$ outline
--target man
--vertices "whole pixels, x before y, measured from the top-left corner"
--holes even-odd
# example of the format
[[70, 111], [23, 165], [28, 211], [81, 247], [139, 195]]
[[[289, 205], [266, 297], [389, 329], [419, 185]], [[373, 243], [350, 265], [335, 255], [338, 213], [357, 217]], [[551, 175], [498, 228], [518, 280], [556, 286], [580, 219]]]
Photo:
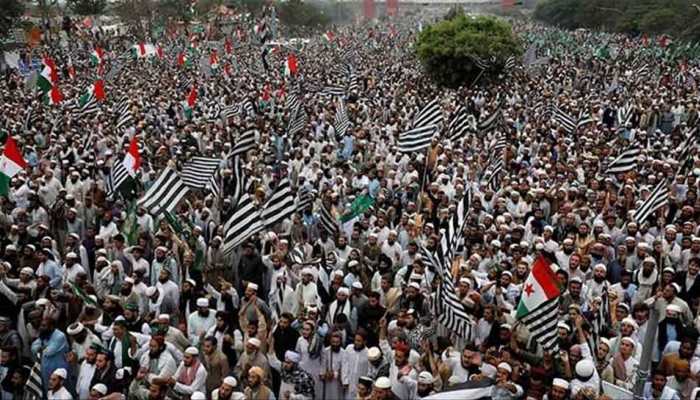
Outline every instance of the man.
[[10, 348], [14, 349], [15, 354], [14, 359], [19, 361], [21, 358], [21, 351], [23, 347], [21, 338], [16, 330], [11, 329], [12, 322], [10, 318], [4, 316], [0, 316], [0, 348]]
[[248, 370], [247, 377], [247, 381], [248, 383], [244, 391], [245, 397], [246, 399], [267, 400], [273, 400], [275, 397], [271, 389], [262, 382], [266, 379], [266, 374], [262, 368], [255, 366]]
[[234, 369], [234, 374], [241, 382], [246, 383], [246, 375], [251, 376], [247, 372], [253, 367], [259, 367], [263, 372], [262, 377], [265, 378], [270, 376], [268, 362], [264, 354], [260, 351], [261, 341], [257, 338], [249, 338], [245, 346], [245, 352], [240, 357]]
[[361, 376], [367, 375], [369, 367], [368, 358], [368, 351], [365, 342], [365, 335], [361, 332], [356, 332], [354, 336], [354, 342], [348, 345], [343, 353], [343, 359], [341, 371], [341, 380], [347, 399], [354, 399], [357, 394], [357, 385]]
[[545, 394], [543, 400], [563, 400], [567, 399], [568, 394], [569, 384], [566, 380], [559, 378], [554, 378], [551, 389], [550, 389], [549, 393]]
[[301, 311], [310, 306], [321, 306], [321, 300], [319, 294], [317, 285], [314, 278], [314, 273], [313, 269], [309, 267], [304, 267], [301, 272], [301, 280], [297, 285], [294, 292], [295, 304], [295, 308], [293, 314], [296, 315]]
[[102, 399], [106, 394], [107, 396], [108, 391], [107, 387], [103, 384], [97, 384], [90, 389], [88, 397], [78, 397], [81, 399], [88, 398], [86, 399], [93, 400], [98, 400]]
[[258, 292], [259, 286], [254, 283], [248, 283], [244, 292], [244, 297], [239, 314], [239, 323], [242, 328], [245, 328], [250, 321], [257, 321], [261, 315], [268, 321], [271, 315], [270, 309], [263, 299], [258, 297]]
[[164, 333], [166, 338], [166, 342], [174, 345], [178, 350], [178, 351], [183, 352], [190, 344], [189, 340], [185, 336], [180, 330], [173, 326], [171, 326], [171, 321], [170, 314], [159, 314], [156, 321], [159, 326], [159, 329]]
[[344, 352], [341, 346], [342, 340], [342, 336], [338, 331], [334, 331], [330, 337], [330, 345], [322, 350], [320, 362], [321, 362], [321, 372], [320, 376], [322, 383], [323, 393], [319, 394], [322, 398], [329, 399], [342, 399], [344, 390], [341, 381], [341, 374], [344, 367]]
[[91, 346], [85, 350], [84, 359], [80, 365], [76, 385], [76, 392], [80, 400], [89, 397], [91, 389], [93, 386], [91, 383], [96, 370], [97, 346]]
[[[260, 287], [264, 287], [263, 280], [263, 275], [266, 268], [259, 254], [255, 251], [255, 247], [253, 243], [249, 241], [243, 244], [242, 253], [239, 262], [238, 268], [241, 285], [239, 290], [242, 295], [243, 289], [248, 287], [248, 283], [252, 283]], [[265, 292], [262, 297], [266, 297]]]
[[292, 351], [285, 352], [285, 359], [283, 363], [278, 360], [275, 354], [271, 350], [268, 354], [270, 366], [280, 372], [281, 380], [281, 384], [279, 393], [282, 399], [299, 400], [313, 400], [315, 391], [314, 387], [315, 382], [312, 376], [307, 372], [301, 369], [298, 364], [301, 360], [301, 356], [297, 353]]
[[158, 288], [154, 286], [146, 288], [145, 293], [147, 300], [145, 311], [150, 314], [156, 316], [163, 314], [177, 314], [177, 307], [172, 296], [164, 296]]
[[341, 313], [346, 315], [348, 321], [352, 321], [355, 320], [355, 314], [356, 310], [348, 299], [350, 293], [349, 289], [345, 287], [341, 287], [336, 294], [336, 299], [328, 307], [326, 315], [326, 322], [330, 327], [334, 323], [337, 315]]
[[[39, 336], [31, 345], [32, 354], [41, 354], [41, 360], [42, 380], [47, 383], [50, 377], [50, 373], [58, 369], [63, 369], [65, 372], [69, 367], [65, 355], [69, 350], [68, 342], [65, 335], [59, 330], [54, 328], [54, 320], [50, 317], [44, 317], [41, 321], [39, 328]], [[61, 379], [66, 379], [66, 375]]]
[[136, 366], [136, 360], [134, 360], [138, 347], [138, 343], [136, 337], [127, 330], [127, 324], [123, 317], [118, 317], [114, 322], [112, 326], [113, 337], [109, 341], [107, 346], [113, 355], [114, 359], [115, 368], [132, 367]]
[[199, 298], [196, 303], [198, 311], [192, 312], [188, 318], [188, 336], [193, 346], [197, 346], [209, 328], [215, 324], [215, 314], [209, 308], [209, 301], [205, 298]]
[[196, 347], [188, 347], [185, 351], [183, 360], [176, 371], [174, 375], [168, 378], [168, 384], [174, 387], [175, 392], [185, 396], [191, 396], [194, 392], [206, 390], [205, 387], [207, 376], [207, 371], [198, 358], [199, 352]]
[[139, 374], [144, 374], [147, 382], [161, 385], [166, 384], [176, 371], [177, 365], [171, 354], [166, 349], [163, 336], [153, 336], [149, 342], [149, 352], [141, 356]]
[[667, 379], [665, 374], [661, 370], [656, 370], [653, 374], [651, 382], [646, 382], [644, 387], [643, 396], [644, 399], [672, 400], [680, 400], [680, 397], [676, 391], [667, 386]]
[[102, 349], [97, 352], [95, 359], [95, 371], [90, 382], [90, 387], [91, 387], [97, 384], [104, 384], [108, 389], [108, 391], [115, 390], [116, 384], [116, 373], [117, 369], [114, 365], [111, 352]]
[[211, 336], [204, 339], [202, 349], [203, 351], [202, 364], [205, 368], [207, 372], [206, 382], [205, 384], [207, 393], [210, 393], [218, 387], [223, 378], [229, 374], [229, 364], [226, 355], [217, 348], [218, 341], [215, 337]]
[[148, 371], [144, 369], [139, 369], [135, 378], [131, 383], [128, 390], [129, 396], [129, 400], [165, 400], [168, 387], [167, 385], [161, 383], [155, 382], [148, 383], [146, 378], [148, 373]]
[[66, 369], [62, 368], [58, 368], [52, 373], [48, 382], [48, 387], [47, 400], [73, 400], [73, 397], [67, 389], [63, 386], [64, 382], [67, 377], [67, 373]]
[[211, 400], [235, 400], [239, 398], [244, 398], [243, 393], [237, 392], [233, 392], [238, 385], [238, 383], [234, 377], [226, 376], [219, 387], [211, 392]]
[[667, 386], [677, 392], [682, 399], [690, 399], [692, 391], [696, 388], [697, 384], [696, 380], [691, 378], [690, 367], [688, 360], [679, 360], [674, 363], [673, 370], [673, 375], [668, 379]]
[[392, 383], [390, 379], [386, 377], [377, 378], [374, 384], [371, 396], [372, 400], [397, 400], [402, 398], [393, 393], [392, 388]]
[[681, 289], [678, 297], [690, 304], [691, 300], [700, 296], [700, 258], [692, 258], [687, 265], [687, 271], [682, 271], [677, 273], [674, 280], [680, 287]]
[[71, 343], [71, 351], [75, 356], [77, 362], [82, 362], [83, 359], [87, 350], [94, 345], [101, 345], [101, 340], [91, 331], [85, 328], [81, 322], [77, 322], [68, 326], [67, 331], [68, 335], [70, 335]]

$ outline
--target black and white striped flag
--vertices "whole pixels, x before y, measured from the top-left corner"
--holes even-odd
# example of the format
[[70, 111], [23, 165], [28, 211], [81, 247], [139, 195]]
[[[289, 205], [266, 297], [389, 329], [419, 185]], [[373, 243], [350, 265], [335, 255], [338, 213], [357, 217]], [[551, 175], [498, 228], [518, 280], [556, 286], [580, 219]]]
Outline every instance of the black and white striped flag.
[[308, 116], [304, 107], [300, 104], [294, 111], [290, 119], [287, 133], [289, 138], [293, 139], [298, 133], [303, 131], [307, 123]]
[[621, 128], [626, 126], [627, 123], [631, 122], [633, 115], [633, 108], [630, 104], [626, 104], [620, 107], [617, 111], [617, 126]]
[[113, 197], [131, 177], [128, 172], [122, 161], [116, 160], [111, 168], [110, 173], [106, 180], [106, 191], [108, 197]]
[[681, 164], [678, 171], [676, 175], [682, 175], [686, 173], [693, 165], [693, 150], [697, 147], [698, 143], [698, 134], [700, 130], [697, 125], [687, 133], [684, 132], [685, 139], [679, 147], [680, 151], [677, 160]]
[[250, 98], [246, 98], [243, 102], [241, 106], [241, 109], [246, 112], [245, 113], [247, 117], [255, 117], [256, 115], [256, 108], [254, 103]]
[[215, 172], [209, 179], [207, 183], [206, 187], [212, 194], [216, 199], [220, 199], [223, 192], [223, 187], [221, 172], [220, 168], [215, 171]]
[[236, 156], [233, 156], [229, 158], [232, 168], [232, 176], [230, 181], [228, 184], [224, 184], [224, 189], [226, 194], [231, 196], [232, 204], [236, 204], [236, 203], [246, 190], [247, 186], [246, 178], [243, 171], [241, 164], [240, 157]]
[[35, 362], [30, 371], [29, 377], [25, 385], [27, 394], [34, 399], [42, 399], [43, 393], [43, 388], [41, 370], [41, 362]]
[[222, 108], [221, 109], [221, 116], [225, 119], [231, 118], [240, 115], [240, 106], [236, 104], [230, 104], [232, 105], [227, 105]]
[[224, 225], [224, 238], [222, 250], [225, 254], [229, 255], [240, 245], [254, 235], [264, 229], [264, 226], [261, 219], [260, 212], [257, 210], [253, 201], [248, 193], [244, 193], [237, 202], [236, 209]]
[[620, 155], [611, 162], [608, 166], [605, 172], [607, 174], [612, 174], [625, 173], [635, 169], [637, 166], [639, 157], [641, 153], [641, 147], [636, 144], [630, 146], [626, 149], [620, 153]]
[[336, 220], [333, 216], [330, 210], [322, 203], [320, 207], [319, 217], [321, 228], [325, 230], [331, 237], [335, 237], [339, 233], [339, 228]]
[[129, 103], [128, 98], [124, 95], [117, 105], [115, 109], [117, 117], [117, 129], [122, 129], [127, 127], [133, 120], [133, 116], [131, 112]]
[[503, 113], [501, 105], [499, 104], [495, 111], [488, 116], [485, 120], [479, 122], [478, 126], [478, 130], [484, 133], [490, 132], [495, 129], [503, 123]]
[[424, 150], [430, 145], [432, 140], [439, 128], [439, 124], [443, 121], [442, 112], [437, 97], [424, 106], [422, 110], [415, 116], [410, 130], [403, 132], [399, 135], [398, 146], [399, 152], [405, 153]]
[[299, 96], [296, 90], [291, 90], [287, 96], [286, 99], [286, 109], [290, 111], [290, 113], [291, 113], [295, 112], [300, 105], [301, 104], [299, 98]]
[[202, 189], [206, 188], [209, 182], [221, 164], [221, 160], [220, 159], [196, 156], [184, 164], [181, 176], [184, 183], [192, 189]]
[[577, 120], [565, 111], [555, 105], [553, 108], [553, 119], [562, 127], [563, 127], [566, 132], [570, 134], [576, 130], [577, 124]]
[[345, 106], [344, 101], [340, 100], [338, 103], [334, 119], [334, 126], [335, 130], [336, 138], [340, 139], [344, 137], [350, 125], [350, 121]]
[[207, 105], [207, 118], [210, 122], [214, 122], [218, 120], [221, 116], [221, 106], [216, 101], [212, 100]]
[[496, 192], [500, 189], [501, 183], [501, 176], [503, 172], [503, 168], [504, 164], [502, 157], [497, 157], [493, 162], [487, 169], [486, 175], [489, 177], [487, 182], [487, 186], [493, 191]]
[[332, 96], [340, 97], [344, 97], [345, 95], [345, 90], [343, 87], [337, 86], [331, 86], [330, 85], [323, 87], [323, 88], [318, 94], [322, 96], [329, 97], [334, 97]]
[[278, 184], [273, 193], [266, 203], [262, 213], [262, 218], [266, 227], [271, 227], [281, 222], [290, 217], [296, 212], [295, 202], [290, 183], [288, 179], [282, 179]]
[[179, 176], [175, 170], [168, 167], [162, 171], [158, 178], [144, 195], [144, 197], [139, 200], [138, 205], [144, 207], [149, 214], [156, 215], [165, 211], [172, 213], [180, 201], [189, 191], [188, 187]]
[[313, 192], [304, 189], [300, 189], [298, 195], [296, 207], [297, 212], [301, 213], [308, 208], [313, 206], [314, 196]]
[[232, 150], [230, 156], [243, 156], [249, 151], [256, 148], [260, 139], [260, 132], [256, 129], [251, 129], [241, 133], [238, 137]]
[[649, 196], [634, 212], [633, 219], [639, 226], [644, 222], [658, 210], [667, 205], [669, 200], [668, 185], [667, 180], [663, 180], [658, 183]]
[[459, 105], [459, 108], [454, 112], [453, 117], [447, 129], [447, 136], [450, 141], [454, 142], [461, 139], [467, 135], [467, 133], [476, 131], [476, 120], [473, 115], [469, 115], [465, 107]]
[[576, 128], [578, 129], [591, 123], [595, 122], [595, 121], [591, 114], [587, 111], [581, 111], [581, 112], [578, 119]]
[[436, 311], [437, 321], [452, 332], [462, 338], [467, 339], [471, 336], [473, 321], [465, 306], [460, 300], [455, 291], [453, 278], [451, 272], [445, 265], [450, 260], [433, 254], [421, 245], [419, 249], [423, 262], [437, 272], [441, 279], [436, 295], [435, 301], [437, 309]]

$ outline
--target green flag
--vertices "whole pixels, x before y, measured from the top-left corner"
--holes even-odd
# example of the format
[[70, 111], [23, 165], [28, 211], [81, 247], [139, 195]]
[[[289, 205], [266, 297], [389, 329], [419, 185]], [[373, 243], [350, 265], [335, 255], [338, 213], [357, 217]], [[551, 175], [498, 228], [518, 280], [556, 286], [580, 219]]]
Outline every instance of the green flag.
[[344, 223], [362, 214], [374, 204], [374, 200], [371, 196], [367, 195], [362, 195], [354, 200], [350, 208], [350, 212], [345, 214], [341, 218], [341, 222]]

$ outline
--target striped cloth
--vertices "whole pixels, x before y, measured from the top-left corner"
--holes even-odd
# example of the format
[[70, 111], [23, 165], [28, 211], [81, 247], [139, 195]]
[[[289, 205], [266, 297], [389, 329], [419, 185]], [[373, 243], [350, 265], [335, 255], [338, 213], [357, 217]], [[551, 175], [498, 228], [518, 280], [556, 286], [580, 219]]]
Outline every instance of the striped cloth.
[[169, 167], [164, 169], [158, 178], [144, 195], [138, 202], [139, 206], [147, 210], [150, 214], [155, 215], [165, 211], [172, 213], [181, 199], [188, 193], [189, 189], [185, 184], [176, 171]]
[[466, 136], [469, 131], [476, 131], [477, 125], [474, 116], [468, 114], [466, 108], [463, 106], [459, 106], [457, 110], [454, 112], [453, 117], [447, 129], [447, 138], [453, 142], [458, 140]]
[[288, 129], [288, 136], [291, 138], [295, 138], [296, 134], [304, 130], [307, 123], [308, 117], [307, 113], [303, 106], [299, 104], [293, 113], [290, 119]]
[[291, 185], [288, 179], [282, 179], [278, 184], [275, 190], [266, 203], [262, 213], [262, 219], [267, 227], [273, 226], [292, 216], [296, 211]]
[[[29, 378], [26, 382], [26, 391], [28, 395], [32, 396], [36, 399], [41, 399], [43, 395], [42, 385], [41, 365], [39, 361], [34, 363], [34, 364], [30, 372]], [[38, 358], [41, 359], [40, 355]]]
[[336, 136], [336, 138], [340, 138], [344, 137], [347, 131], [350, 126], [350, 122], [344, 102], [341, 100], [339, 100], [334, 119], [334, 125]]
[[206, 188], [210, 180], [218, 169], [221, 163], [220, 159], [196, 156], [191, 158], [188, 162], [184, 164], [181, 176], [184, 183], [192, 189], [202, 189]]
[[128, 172], [126, 168], [121, 160], [117, 160], [113, 165], [107, 178], [106, 182], [107, 196], [112, 198], [115, 194], [121, 187], [130, 177]]
[[224, 225], [224, 239], [222, 248], [225, 254], [230, 255], [235, 249], [252, 236], [264, 229], [264, 225], [259, 212], [256, 208], [252, 199], [248, 193], [244, 193], [240, 198], [238, 202], [235, 210], [231, 216]]
[[249, 151], [257, 147], [260, 139], [260, 132], [256, 129], [251, 129], [244, 132], [240, 133], [231, 152], [231, 156], [243, 156]]
[[615, 174], [628, 172], [637, 168], [638, 160], [641, 153], [641, 147], [637, 144], [633, 144], [619, 154], [620, 155], [609, 164], [605, 172], [607, 174]]
[[658, 183], [649, 196], [634, 212], [633, 219], [638, 225], [640, 225], [661, 208], [667, 205], [669, 199], [668, 184], [667, 180], [663, 180]]
[[337, 222], [333, 216], [330, 209], [328, 209], [322, 202], [320, 209], [319, 216], [321, 228], [325, 230], [332, 237], [336, 236], [339, 232], [339, 228]]
[[398, 142], [398, 148], [399, 152], [406, 153], [425, 150], [430, 145], [433, 138], [438, 131], [439, 125], [443, 121], [442, 112], [437, 98], [435, 98], [422, 108], [414, 118], [411, 129], [400, 134]]
[[494, 112], [490, 114], [486, 119], [480, 122], [477, 127], [479, 131], [485, 132], [489, 132], [495, 129], [502, 124], [503, 120], [503, 114], [501, 105], [499, 105]]

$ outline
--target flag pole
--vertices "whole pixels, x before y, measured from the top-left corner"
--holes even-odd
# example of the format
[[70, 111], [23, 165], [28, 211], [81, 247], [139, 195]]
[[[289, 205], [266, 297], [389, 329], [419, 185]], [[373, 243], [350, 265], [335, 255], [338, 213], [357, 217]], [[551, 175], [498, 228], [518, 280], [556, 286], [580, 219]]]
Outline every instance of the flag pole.
[[659, 316], [656, 307], [656, 300], [650, 308], [650, 314], [649, 318], [642, 348], [648, 350], [644, 352], [643, 351], [637, 373], [637, 379], [634, 388], [634, 399], [642, 399], [645, 384], [650, 374], [653, 350], [658, 324]]

